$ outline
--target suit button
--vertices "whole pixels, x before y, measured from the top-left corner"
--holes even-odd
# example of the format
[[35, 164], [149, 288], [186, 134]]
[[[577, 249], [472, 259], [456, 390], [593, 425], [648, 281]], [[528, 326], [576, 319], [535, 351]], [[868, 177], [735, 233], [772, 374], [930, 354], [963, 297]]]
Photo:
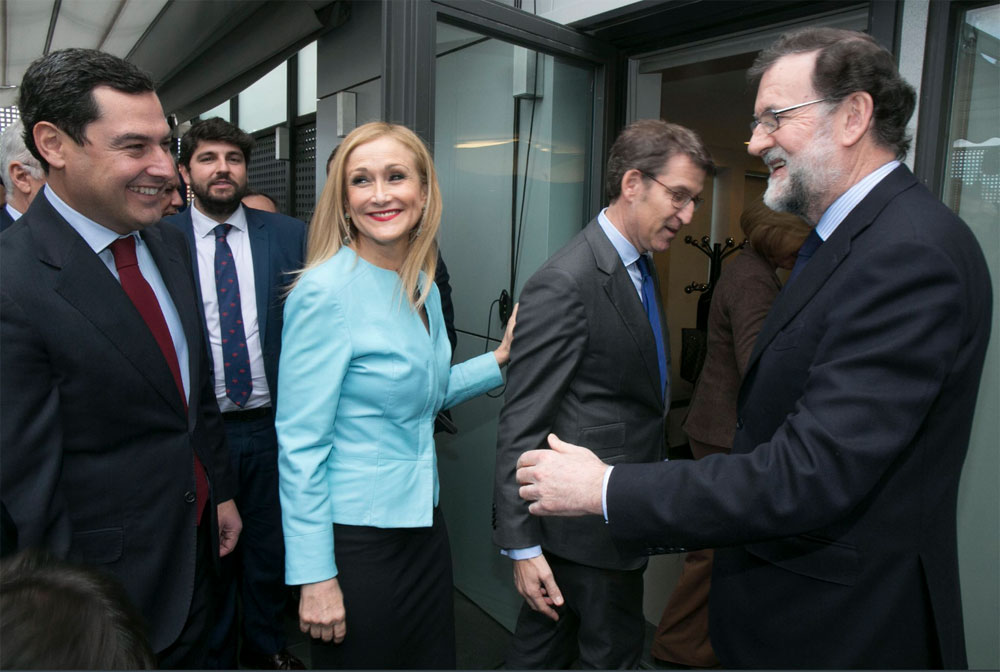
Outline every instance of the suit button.
[[736, 424], [736, 429], [738, 430], [742, 430], [744, 425], [743, 419], [742, 416], [738, 416]]
[[190, 504], [196, 502], [196, 495], [190, 491], [185, 493], [184, 498], [185, 502]]

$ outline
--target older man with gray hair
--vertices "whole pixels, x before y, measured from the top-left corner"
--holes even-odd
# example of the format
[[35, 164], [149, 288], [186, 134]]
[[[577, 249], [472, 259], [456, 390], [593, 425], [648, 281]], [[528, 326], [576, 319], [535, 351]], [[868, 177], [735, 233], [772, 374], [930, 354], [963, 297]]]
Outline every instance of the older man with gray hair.
[[771, 170], [764, 201], [772, 209], [796, 213], [814, 227], [759, 333], [742, 379], [732, 454], [710, 455], [701, 460], [607, 465], [594, 453], [549, 437], [551, 449], [522, 454], [517, 479], [534, 515], [603, 514], [611, 536], [623, 550], [653, 552], [716, 547], [709, 608], [711, 642], [724, 668], [959, 669], [967, 668], [956, 541], [956, 503], [992, 321], [991, 281], [984, 256], [970, 228], [928, 191], [901, 162], [910, 146], [906, 126], [915, 106], [915, 90], [901, 78], [891, 53], [864, 34], [828, 28], [810, 28], [785, 35], [759, 55], [749, 74], [758, 87], [748, 148]]
[[5, 230], [24, 213], [46, 181], [45, 174], [40, 165], [27, 148], [23, 138], [23, 122], [19, 119], [7, 127], [0, 138], [0, 166], [4, 185], [8, 186], [6, 205], [0, 209], [0, 231]]

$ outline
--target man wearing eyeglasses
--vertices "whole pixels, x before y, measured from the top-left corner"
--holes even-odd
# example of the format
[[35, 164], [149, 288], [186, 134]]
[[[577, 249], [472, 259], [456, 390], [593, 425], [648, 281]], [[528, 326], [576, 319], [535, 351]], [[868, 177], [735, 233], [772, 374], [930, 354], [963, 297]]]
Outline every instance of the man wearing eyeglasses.
[[535, 515], [601, 513], [603, 496], [610, 531], [622, 549], [729, 547], [716, 552], [710, 602], [711, 644], [725, 668], [966, 668], [956, 545], [956, 501], [991, 324], [991, 285], [984, 257], [972, 232], [900, 163], [910, 147], [906, 127], [915, 105], [914, 90], [900, 76], [891, 55], [865, 34], [824, 28], [786, 34], [760, 55], [749, 74], [759, 81], [749, 152], [761, 157], [771, 172], [764, 203], [801, 215], [814, 226], [791, 278], [774, 303], [744, 373], [732, 456], [716, 455], [697, 462], [615, 466], [611, 472], [588, 451], [550, 439], [556, 449], [523, 455], [517, 477]]
[[647, 462], [664, 457], [664, 422], [669, 405], [669, 339], [650, 253], [666, 251], [677, 234], [691, 220], [706, 178], [715, 168], [700, 138], [688, 129], [658, 120], [641, 120], [626, 128], [611, 148], [606, 185], [611, 205], [539, 269], [523, 288], [504, 404], [499, 423], [494, 512], [494, 541], [513, 560], [515, 584], [524, 600], [506, 665], [508, 669], [569, 668], [578, 657], [582, 668], [609, 669], [638, 667], [645, 628], [642, 606], [645, 553], [620, 553], [601, 519], [541, 519], [530, 516], [526, 503], [518, 497], [514, 466], [522, 452], [543, 447], [550, 431], [591, 446], [606, 463]]

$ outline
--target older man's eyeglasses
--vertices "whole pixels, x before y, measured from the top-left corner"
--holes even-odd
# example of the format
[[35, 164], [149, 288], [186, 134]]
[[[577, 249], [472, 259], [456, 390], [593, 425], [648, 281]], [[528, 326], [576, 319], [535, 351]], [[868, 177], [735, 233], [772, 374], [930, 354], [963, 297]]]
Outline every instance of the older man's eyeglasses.
[[755, 116], [749, 125], [752, 134], [759, 127], [763, 128], [766, 134], [772, 134], [780, 127], [780, 115], [787, 112], [811, 105], [830, 100], [830, 98], [822, 98], [798, 104], [777, 110], [768, 110], [762, 113], [760, 117]]
[[660, 185], [671, 195], [671, 204], [679, 210], [687, 206], [689, 203], [693, 203], [694, 210], [698, 209], [704, 201], [702, 197], [695, 196], [683, 191], [679, 191], [672, 189], [661, 182], [651, 174], [644, 171], [639, 171], [646, 177]]

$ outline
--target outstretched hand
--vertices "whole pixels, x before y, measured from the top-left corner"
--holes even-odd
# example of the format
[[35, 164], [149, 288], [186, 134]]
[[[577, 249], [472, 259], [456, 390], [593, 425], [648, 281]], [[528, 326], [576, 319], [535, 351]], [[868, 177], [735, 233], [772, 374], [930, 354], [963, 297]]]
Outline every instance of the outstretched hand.
[[534, 450], [523, 453], [517, 463], [516, 479], [519, 485], [519, 496], [530, 502], [529, 511], [535, 515], [580, 516], [590, 514], [602, 515], [602, 493], [604, 474], [609, 467], [587, 448], [567, 443], [550, 433], [547, 438], [551, 450]]

